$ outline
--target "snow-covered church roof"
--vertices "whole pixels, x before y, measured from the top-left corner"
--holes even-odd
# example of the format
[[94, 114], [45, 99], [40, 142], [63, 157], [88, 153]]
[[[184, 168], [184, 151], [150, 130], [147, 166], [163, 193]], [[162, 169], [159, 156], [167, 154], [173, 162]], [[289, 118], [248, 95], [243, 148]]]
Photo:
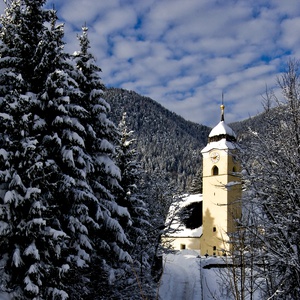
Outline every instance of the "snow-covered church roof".
[[208, 138], [208, 142], [207, 146], [200, 152], [207, 152], [211, 150], [212, 149], [234, 149], [238, 146], [235, 144], [236, 140], [236, 135], [232, 128], [227, 125], [224, 120], [224, 109], [225, 107], [222, 103], [221, 108], [221, 120], [211, 131]]
[[211, 131], [209, 135], [209, 138], [221, 135], [227, 135], [236, 138], [236, 134], [235, 133], [224, 121], [220, 121]]
[[[191, 229], [192, 228], [187, 228], [185, 224], [181, 221], [180, 216], [182, 209], [186, 208], [190, 205], [194, 203], [202, 203], [202, 194], [195, 194], [193, 195], [184, 195], [179, 202], [174, 202], [171, 206], [167, 217], [166, 224], [169, 228], [169, 233], [166, 234], [166, 236], [174, 237], [190, 237], [194, 238], [197, 237], [199, 238], [202, 234], [202, 225], [198, 227]], [[188, 212], [190, 212], [192, 218], [193, 213], [192, 209]], [[198, 214], [202, 215], [202, 208], [200, 213]], [[200, 222], [202, 223], [202, 217]]]

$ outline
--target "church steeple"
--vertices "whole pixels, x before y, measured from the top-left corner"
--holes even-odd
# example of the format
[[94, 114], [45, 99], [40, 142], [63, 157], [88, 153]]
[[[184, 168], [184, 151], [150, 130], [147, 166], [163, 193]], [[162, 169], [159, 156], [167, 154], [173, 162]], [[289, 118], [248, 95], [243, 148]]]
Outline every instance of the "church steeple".
[[240, 170], [240, 166], [239, 162], [236, 158], [239, 148], [236, 142], [236, 133], [224, 122], [224, 111], [225, 107], [223, 101], [223, 96], [222, 94], [221, 115], [221, 120], [210, 132], [207, 145], [201, 152], [203, 156], [203, 199], [202, 203], [203, 207], [202, 221], [203, 219], [202, 234], [200, 241], [201, 255], [222, 255], [230, 252], [231, 248], [229, 241], [230, 234], [236, 230], [236, 220], [240, 218], [241, 214], [241, 209], [239, 200], [241, 196], [241, 185], [237, 183], [241, 180], [236, 175]]

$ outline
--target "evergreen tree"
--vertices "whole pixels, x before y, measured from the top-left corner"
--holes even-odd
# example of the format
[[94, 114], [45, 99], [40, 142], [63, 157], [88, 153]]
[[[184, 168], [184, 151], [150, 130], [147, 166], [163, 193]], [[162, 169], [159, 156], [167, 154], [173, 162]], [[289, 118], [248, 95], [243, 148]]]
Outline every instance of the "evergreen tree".
[[[44, 30], [46, 19], [36, 18], [35, 13], [39, 13], [39, 8], [45, 1], [12, 1], [1, 21], [2, 25], [1, 29], [0, 88], [0, 105], [2, 124], [0, 134], [2, 159], [1, 164], [1, 196], [0, 200], [1, 240], [0, 255], [4, 273], [2, 287], [17, 299], [27, 299], [52, 297], [66, 298], [66, 293], [60, 289], [60, 276], [66, 269], [66, 265], [59, 261], [60, 240], [66, 236], [64, 232], [57, 230], [49, 224], [48, 220], [51, 215], [48, 202], [49, 193], [43, 187], [47, 179], [47, 169], [51, 162], [44, 160], [43, 151], [39, 145], [40, 139], [36, 129], [45, 123], [36, 115], [37, 96], [28, 89], [31, 85], [28, 74], [30, 57], [28, 53], [34, 53], [40, 30]], [[30, 25], [37, 30], [29, 30], [29, 20], [33, 20]]]
[[[107, 284], [114, 282], [120, 273], [124, 273], [122, 262], [131, 262], [132, 258], [125, 249], [125, 245], [130, 243], [120, 223], [121, 222], [129, 223], [130, 215], [127, 209], [116, 202], [114, 192], [121, 190], [120, 181], [120, 171], [115, 162], [116, 152], [116, 144], [119, 138], [118, 131], [114, 123], [110, 121], [107, 115], [110, 111], [110, 107], [106, 101], [102, 98], [104, 87], [100, 79], [99, 74], [100, 69], [96, 64], [94, 57], [89, 51], [90, 46], [87, 33], [88, 31], [87, 27], [83, 27], [83, 34], [79, 36], [80, 50], [74, 53], [73, 58], [75, 64], [77, 68], [76, 77], [82, 96], [77, 98], [77, 102], [89, 113], [83, 124], [86, 134], [85, 140], [86, 150], [92, 157], [92, 163], [93, 167], [87, 175], [87, 182], [90, 185], [97, 200], [97, 204], [93, 210], [95, 218], [99, 224], [99, 228], [90, 232], [95, 246], [96, 253], [93, 257], [93, 261], [94, 267], [92, 277], [92, 286], [104, 295], [108, 293]], [[92, 295], [95, 299], [100, 296]]]
[[192, 194], [201, 194], [202, 192], [202, 169], [198, 171], [192, 181], [191, 185], [189, 189], [189, 192]]
[[[42, 147], [46, 149], [45, 158], [52, 161], [53, 175], [49, 184], [56, 187], [50, 203], [54, 207], [53, 214], [53, 221], [61, 230], [67, 234], [68, 238], [62, 246], [61, 255], [69, 264], [69, 276], [76, 278], [80, 283], [83, 279], [78, 269], [87, 268], [90, 261], [90, 253], [93, 249], [89, 234], [88, 227], [98, 227], [97, 222], [90, 217], [90, 209], [97, 200], [86, 180], [87, 174], [91, 168], [91, 158], [85, 151], [85, 131], [81, 121], [85, 119], [87, 115], [86, 110], [76, 103], [76, 99], [81, 95], [76, 82], [70, 75], [74, 70], [73, 65], [68, 63], [67, 56], [62, 50], [63, 27], [56, 25], [56, 16], [53, 11], [52, 24], [44, 39], [46, 48], [43, 52], [46, 63], [51, 56], [52, 66], [48, 68], [48, 75], [43, 89], [39, 94], [41, 101], [40, 113], [47, 124], [44, 130], [40, 129]], [[71, 297], [71, 288], [65, 287]], [[88, 292], [82, 289], [81, 295]], [[41, 65], [41, 70], [46, 67]], [[71, 285], [68, 281], [64, 284]]]
[[[131, 217], [130, 224], [126, 219], [122, 225], [131, 243], [127, 248], [133, 260], [133, 264], [126, 271], [123, 276], [118, 279], [118, 284], [114, 290], [117, 298], [123, 297], [123, 299], [139, 299], [143, 296], [149, 298], [153, 297], [154, 289], [150, 287], [152, 283], [151, 268], [151, 261], [153, 249], [147, 234], [153, 229], [150, 223], [148, 208], [143, 200], [144, 196], [139, 189], [144, 175], [140, 164], [137, 160], [138, 154], [134, 146], [136, 141], [133, 137], [133, 131], [129, 131], [126, 122], [126, 114], [125, 112], [119, 125], [121, 136], [118, 152], [118, 166], [120, 167], [122, 178], [120, 183], [122, 187], [118, 194], [117, 202], [128, 209]], [[119, 291], [123, 291], [121, 296]]]
[[[25, 92], [29, 90], [32, 92], [36, 92], [36, 88], [40, 87], [40, 76], [38, 79], [35, 73], [36, 64], [39, 64], [41, 59], [39, 51], [37, 51], [37, 45], [42, 42], [41, 37], [42, 32], [46, 29], [45, 24], [47, 24], [49, 20], [51, 11], [45, 10], [42, 8], [46, 1], [47, 0], [39, 0], [35, 1], [27, 0], [14, 0], [9, 2], [5, 11], [5, 15], [1, 19], [2, 28], [1, 29], [1, 39], [3, 43], [1, 45], [1, 52], [5, 58], [2, 62], [2, 66], [6, 65], [7, 70], [1, 74], [5, 86], [8, 86], [10, 75], [8, 71], [10, 67], [17, 68], [20, 72], [20, 77], [25, 85], [21, 91]], [[15, 54], [15, 59], [11, 60], [11, 55]]]

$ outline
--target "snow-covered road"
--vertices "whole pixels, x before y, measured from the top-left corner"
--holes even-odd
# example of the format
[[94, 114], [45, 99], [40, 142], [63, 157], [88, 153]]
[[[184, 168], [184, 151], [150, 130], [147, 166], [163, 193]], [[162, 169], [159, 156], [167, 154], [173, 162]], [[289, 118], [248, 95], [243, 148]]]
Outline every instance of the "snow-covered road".
[[201, 297], [200, 274], [198, 253], [196, 251], [188, 250], [184, 250], [175, 254], [169, 254], [164, 257], [164, 268], [159, 291], [160, 299], [163, 300], [196, 300], [202, 299]]

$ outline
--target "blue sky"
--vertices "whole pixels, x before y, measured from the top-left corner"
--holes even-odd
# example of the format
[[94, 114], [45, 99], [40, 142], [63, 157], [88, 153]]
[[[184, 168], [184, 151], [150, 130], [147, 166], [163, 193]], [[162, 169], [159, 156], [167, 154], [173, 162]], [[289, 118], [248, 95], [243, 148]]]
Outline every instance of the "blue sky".
[[267, 87], [274, 88], [279, 98], [280, 93], [276, 86], [276, 79], [284, 69], [289, 58], [300, 58], [300, 0], [294, 0], [82, 0], [54, 0], [46, 2], [51, 6], [54, 4], [61, 22], [65, 22], [66, 51], [71, 52], [79, 49], [76, 35], [80, 32], [82, 24], [87, 23], [93, 52], [102, 71], [101, 77], [105, 85], [133, 90], [142, 95], [150, 97], [165, 107], [189, 120], [210, 126], [215, 125], [219, 120], [220, 112], [219, 108], [223, 91], [226, 109], [225, 116], [227, 123], [244, 119], [262, 111], [262, 95]]

